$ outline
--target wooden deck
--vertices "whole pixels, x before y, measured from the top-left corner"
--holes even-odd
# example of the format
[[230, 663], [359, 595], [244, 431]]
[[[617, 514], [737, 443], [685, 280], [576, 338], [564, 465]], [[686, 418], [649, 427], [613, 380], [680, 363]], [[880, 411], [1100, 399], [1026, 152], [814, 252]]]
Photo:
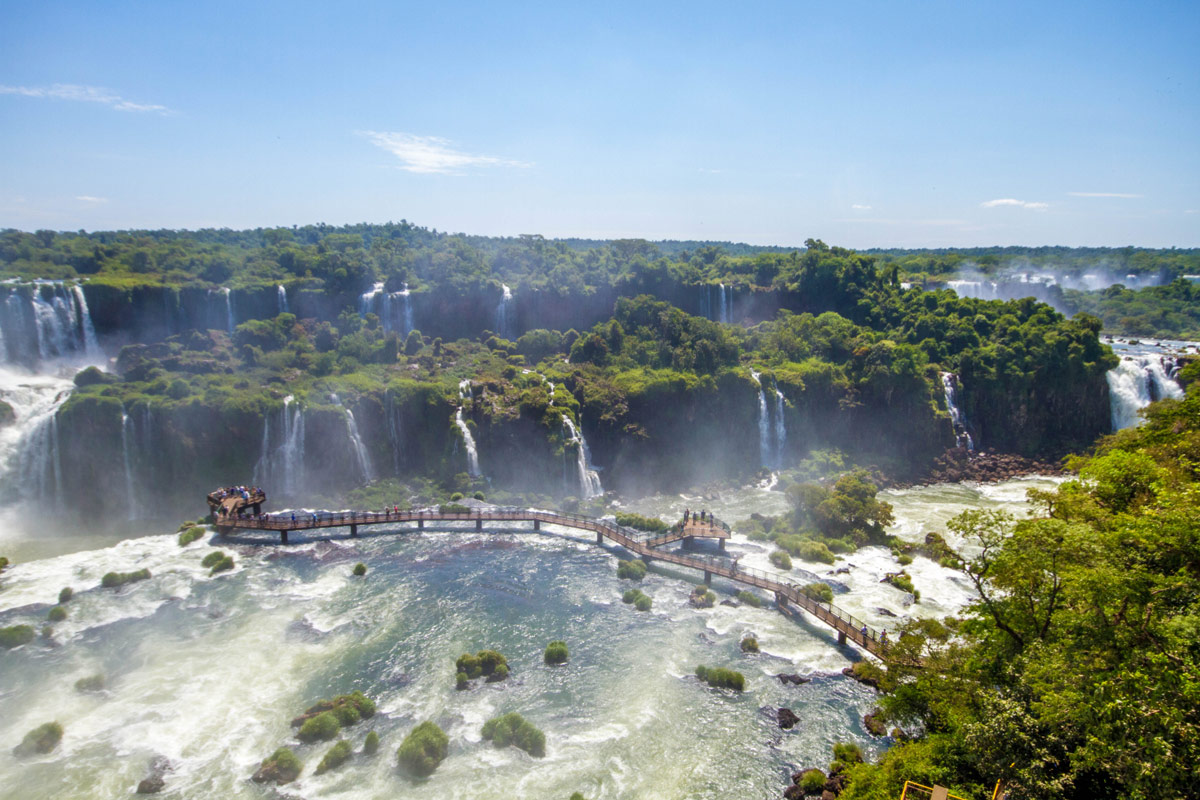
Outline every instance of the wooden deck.
[[660, 549], [663, 545], [690, 538], [709, 538], [719, 540], [722, 549], [730, 534], [729, 527], [718, 521], [714, 524], [696, 523], [666, 534], [654, 536], [618, 525], [614, 522], [575, 514], [527, 508], [505, 507], [482, 507], [464, 511], [443, 511], [437, 507], [402, 511], [372, 512], [355, 511], [265, 514], [258, 517], [221, 520], [218, 530], [223, 534], [233, 530], [278, 532], [282, 543], [288, 543], [288, 534], [293, 531], [348, 527], [352, 537], [357, 535], [359, 526], [415, 523], [417, 529], [424, 529], [428, 523], [473, 523], [474, 530], [483, 531], [485, 523], [531, 523], [533, 530], [540, 531], [543, 524], [595, 532], [597, 545], [608, 539], [649, 562], [655, 560], [703, 572], [705, 583], [710, 583], [714, 575], [772, 592], [780, 605], [802, 610], [836, 630], [839, 644], [852, 643], [877, 657], [887, 645], [880, 640], [880, 632], [832, 604], [818, 601], [806, 595], [799, 584], [789, 582], [785, 575], [742, 567], [729, 557]]

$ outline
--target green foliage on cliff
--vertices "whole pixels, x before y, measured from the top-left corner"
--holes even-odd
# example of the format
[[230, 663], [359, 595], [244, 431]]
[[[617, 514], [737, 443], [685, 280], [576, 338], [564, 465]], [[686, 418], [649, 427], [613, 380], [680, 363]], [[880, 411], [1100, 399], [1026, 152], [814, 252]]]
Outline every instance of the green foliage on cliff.
[[1166, 285], [1133, 290], [1117, 284], [1096, 292], [1064, 291], [1064, 303], [1074, 311], [1091, 314], [1103, 321], [1103, 329], [1109, 333], [1128, 336], [1195, 340], [1200, 338], [1200, 285], [1186, 279], [1179, 278]]
[[[851, 767], [843, 799], [897, 797], [904, 780], [935, 781], [964, 796], [987, 796], [1002, 777], [1010, 794], [1054, 798], [1093, 796], [1147, 797], [1192, 796], [1200, 789], [1200, 658], [1195, 631], [1200, 614], [1200, 561], [1195, 510], [1200, 494], [1200, 395], [1152, 405], [1145, 426], [1106, 437], [1091, 456], [1075, 460], [1081, 477], [1034, 496], [1042, 515], [1020, 521], [990, 509], [966, 512], [947, 524], [951, 531], [975, 544], [965, 570], [979, 596], [955, 630], [927, 621], [905, 623], [885, 654], [891, 689], [881, 702], [888, 721], [923, 734], [886, 752], [878, 764]], [[925, 668], [911, 667], [919, 656]]]
[[431, 775], [447, 754], [449, 737], [432, 721], [425, 721], [416, 726], [406, 737], [397, 751], [398, 764], [414, 775], [421, 777]]

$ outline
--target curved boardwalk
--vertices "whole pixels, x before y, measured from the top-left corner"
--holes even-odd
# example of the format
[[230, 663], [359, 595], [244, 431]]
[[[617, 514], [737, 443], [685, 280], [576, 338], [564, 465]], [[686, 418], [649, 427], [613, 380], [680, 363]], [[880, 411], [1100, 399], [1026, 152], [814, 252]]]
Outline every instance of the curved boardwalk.
[[535, 531], [543, 525], [556, 525], [595, 533], [597, 545], [608, 539], [649, 562], [655, 560], [701, 571], [707, 584], [714, 575], [772, 592], [781, 606], [792, 606], [806, 612], [837, 631], [839, 644], [851, 642], [877, 657], [885, 646], [880, 640], [880, 632], [832, 604], [818, 601], [805, 594], [800, 585], [785, 581], [781, 575], [739, 566], [735, 560], [724, 556], [694, 554], [657, 548], [671, 542], [696, 538], [718, 539], [722, 550], [730, 534], [728, 526], [718, 522], [714, 524], [690, 524], [681, 531], [654, 536], [618, 525], [614, 522], [574, 514], [518, 507], [481, 507], [463, 511], [445, 511], [435, 508], [388, 512], [314, 512], [293, 515], [289, 512], [219, 521], [218, 529], [222, 534], [235, 529], [277, 531], [282, 542], [287, 543], [289, 531], [349, 527], [351, 536], [356, 536], [358, 526], [415, 522], [420, 530], [429, 522], [473, 522], [480, 532], [488, 522], [531, 522]]

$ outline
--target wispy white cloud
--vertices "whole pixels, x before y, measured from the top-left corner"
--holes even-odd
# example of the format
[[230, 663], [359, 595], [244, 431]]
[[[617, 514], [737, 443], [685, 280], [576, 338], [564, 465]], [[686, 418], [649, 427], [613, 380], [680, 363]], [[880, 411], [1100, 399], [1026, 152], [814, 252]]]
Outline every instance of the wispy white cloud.
[[453, 148], [450, 141], [440, 137], [422, 136], [400, 132], [362, 131], [358, 133], [365, 137], [373, 144], [397, 157], [401, 162], [400, 168], [410, 172], [428, 174], [454, 174], [473, 167], [530, 167], [529, 163], [490, 156], [467, 153]]
[[1001, 199], [994, 199], [981, 203], [981, 208], [1012, 207], [1016, 207], [1033, 210], [1043, 210], [1049, 207], [1049, 204], [1042, 202], [1024, 201], [1011, 198], [1003, 198]]
[[1187, 209], [1183, 212], [1186, 214], [1195, 214], [1200, 213], [1200, 209]]
[[1135, 199], [1145, 197], [1141, 194], [1129, 193], [1103, 192], [1067, 192], [1067, 196], [1090, 198], [1110, 198]]
[[871, 210], [872, 206], [864, 204], [852, 204], [851, 208], [855, 210]]
[[75, 197], [76, 200], [88, 204], [94, 205], [103, 204], [109, 202], [109, 198], [87, 195], [80, 195]]
[[72, 84], [54, 84], [47, 87], [32, 87], [0, 85], [0, 94], [95, 103], [105, 105], [116, 110], [134, 112], [154, 112], [162, 114], [174, 113], [168, 107], [158, 104], [140, 103], [128, 100], [107, 88]]

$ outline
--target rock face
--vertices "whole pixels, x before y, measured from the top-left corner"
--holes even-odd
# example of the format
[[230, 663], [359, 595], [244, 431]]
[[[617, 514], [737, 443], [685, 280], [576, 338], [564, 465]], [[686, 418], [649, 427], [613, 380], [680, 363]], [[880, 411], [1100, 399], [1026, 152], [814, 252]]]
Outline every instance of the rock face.
[[148, 776], [140, 781], [136, 790], [136, 794], [153, 794], [161, 792], [165, 786], [165, 774], [174, 767], [169, 760], [162, 756], [157, 756], [150, 763]]
[[988, 483], [1004, 481], [1018, 476], [1030, 474], [1060, 474], [1064, 471], [1059, 464], [1011, 453], [1000, 453], [990, 450], [973, 453], [962, 448], [952, 448], [936, 459], [927, 479], [928, 483], [971, 481]]
[[878, 708], [864, 715], [863, 721], [865, 727], [870, 734], [877, 737], [884, 737], [887, 733], [886, 725], [881, 719], [882, 713]]
[[778, 724], [781, 729], [790, 729], [800, 722], [799, 718], [791, 709], [784, 707], [780, 707], [777, 713], [777, 720]]
[[803, 677], [797, 674], [789, 674], [779, 673], [776, 677], [785, 685], [790, 683], [794, 685], [800, 685], [808, 682], [812, 679]]

